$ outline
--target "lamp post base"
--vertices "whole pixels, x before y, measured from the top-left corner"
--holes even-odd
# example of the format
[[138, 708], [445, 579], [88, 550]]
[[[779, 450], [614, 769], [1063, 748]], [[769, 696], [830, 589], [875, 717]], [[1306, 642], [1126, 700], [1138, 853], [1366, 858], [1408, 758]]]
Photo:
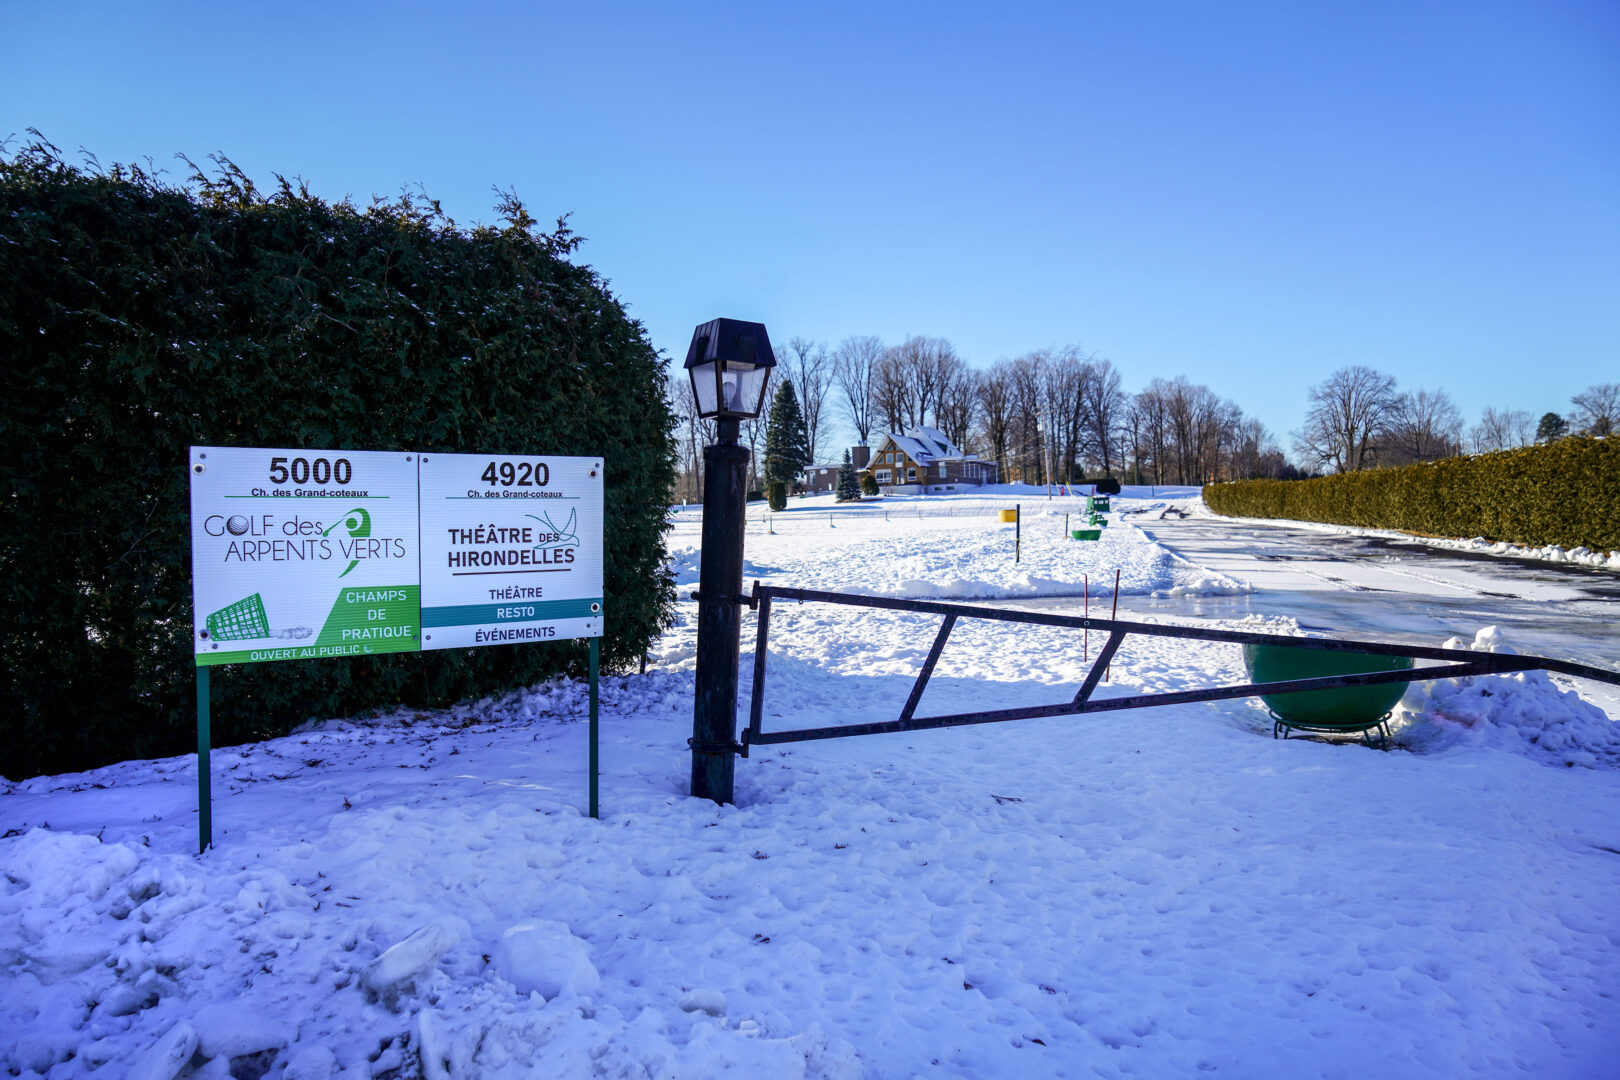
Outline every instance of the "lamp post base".
[[691, 782], [691, 795], [724, 804], [733, 803], [736, 742], [736, 716], [740, 645], [740, 618], [748, 449], [737, 445], [739, 422], [722, 418], [718, 423], [719, 443], [705, 448], [705, 487], [700, 567]]

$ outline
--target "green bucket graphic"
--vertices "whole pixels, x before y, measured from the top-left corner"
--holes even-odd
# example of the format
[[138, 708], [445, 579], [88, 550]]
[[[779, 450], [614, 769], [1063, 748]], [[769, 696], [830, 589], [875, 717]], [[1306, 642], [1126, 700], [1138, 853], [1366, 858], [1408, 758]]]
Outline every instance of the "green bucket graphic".
[[225, 641], [257, 639], [269, 637], [268, 619], [260, 594], [256, 593], [207, 616], [205, 622], [209, 636], [215, 640]]

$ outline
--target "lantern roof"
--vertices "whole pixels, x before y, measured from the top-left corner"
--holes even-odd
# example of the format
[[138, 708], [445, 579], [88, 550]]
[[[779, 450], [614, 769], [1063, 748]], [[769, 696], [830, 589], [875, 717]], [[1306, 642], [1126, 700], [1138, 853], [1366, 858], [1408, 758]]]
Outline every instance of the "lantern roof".
[[695, 329], [684, 366], [689, 369], [711, 362], [723, 362], [724, 366], [743, 364], [759, 367], [774, 367], [776, 362], [765, 324], [725, 318], [718, 318], [700, 325]]

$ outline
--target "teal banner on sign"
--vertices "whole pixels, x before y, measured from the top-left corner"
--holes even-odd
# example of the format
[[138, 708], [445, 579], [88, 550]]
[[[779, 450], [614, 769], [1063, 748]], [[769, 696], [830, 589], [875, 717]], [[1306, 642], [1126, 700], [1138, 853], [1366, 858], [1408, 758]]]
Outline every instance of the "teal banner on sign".
[[588, 618], [600, 611], [601, 597], [549, 601], [464, 605], [423, 608], [421, 613], [423, 628], [580, 618]]

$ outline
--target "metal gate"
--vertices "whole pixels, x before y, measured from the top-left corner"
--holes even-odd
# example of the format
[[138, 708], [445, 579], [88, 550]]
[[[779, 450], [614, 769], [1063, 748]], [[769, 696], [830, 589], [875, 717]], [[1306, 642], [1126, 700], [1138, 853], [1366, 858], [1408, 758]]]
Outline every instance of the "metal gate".
[[[896, 599], [764, 585], [756, 582], [747, 603], [756, 609], [758, 618], [749, 723], [736, 750], [747, 758], [750, 745], [765, 745], [1102, 712], [1316, 690], [1515, 672], [1540, 669], [1620, 686], [1620, 672], [1541, 657], [1349, 640], [1305, 638], [1019, 611], [953, 603]], [[777, 599], [942, 615], [943, 621], [897, 720], [768, 732], [762, 726], [770, 615]], [[1105, 632], [1108, 637], [1073, 700], [1049, 705], [919, 717], [915, 715], [930, 678], [957, 622], [965, 618]], [[1096, 699], [1092, 696], [1115, 654], [1130, 635], [1376, 654], [1442, 662], [1428, 667]]]

